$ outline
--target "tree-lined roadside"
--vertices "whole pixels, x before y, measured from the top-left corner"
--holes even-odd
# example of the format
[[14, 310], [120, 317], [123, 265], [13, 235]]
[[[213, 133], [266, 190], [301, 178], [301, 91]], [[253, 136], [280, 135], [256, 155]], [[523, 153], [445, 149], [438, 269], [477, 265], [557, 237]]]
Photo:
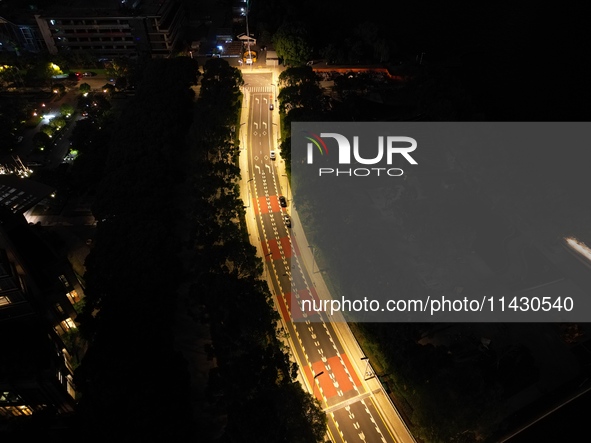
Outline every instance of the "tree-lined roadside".
[[[80, 328], [91, 345], [75, 377], [82, 394], [79, 421], [82, 429], [94, 429], [103, 439], [127, 437], [147, 441], [183, 441], [204, 437], [209, 441], [322, 442], [325, 431], [325, 417], [315, 400], [295, 381], [296, 372], [276, 334], [280, 334], [267, 285], [261, 278], [262, 265], [254, 247], [243, 237], [240, 217], [244, 210], [238, 187], [240, 171], [237, 165], [238, 147], [234, 145], [232, 126], [237, 120], [240, 103], [241, 74], [222, 60], [214, 59], [205, 66], [200, 98], [195, 102], [191, 88], [197, 77], [197, 65], [188, 57], [150, 62], [134, 96], [113, 125], [105, 167], [93, 212], [99, 221], [92, 251], [86, 262], [87, 299]], [[179, 309], [210, 330], [211, 345], [204, 349], [216, 363], [203, 390], [194, 389], [184, 350], [174, 341]], [[195, 411], [197, 396], [207, 407]]]
[[[193, 282], [192, 293], [193, 308], [210, 326], [212, 338], [212, 355], [216, 357], [217, 367], [210, 372], [207, 396], [213, 408], [207, 412], [228, 418], [220, 441], [311, 442], [323, 441], [326, 419], [315, 400], [305, 392], [296, 380], [297, 368], [289, 362], [288, 354], [277, 337], [281, 332], [278, 325], [279, 315], [273, 310], [271, 295], [266, 283], [261, 278], [262, 262], [256, 255], [256, 248], [245, 239], [238, 222], [244, 214], [244, 202], [240, 199], [239, 188], [240, 171], [236, 165], [240, 151], [233, 138], [240, 108], [240, 87], [243, 82], [240, 72], [219, 59], [212, 59], [205, 66], [194, 124], [189, 137], [193, 155], [191, 162], [194, 167], [192, 195], [195, 201], [191, 225], [195, 227], [192, 267]], [[211, 421], [203, 424], [211, 436], [216, 430]]]

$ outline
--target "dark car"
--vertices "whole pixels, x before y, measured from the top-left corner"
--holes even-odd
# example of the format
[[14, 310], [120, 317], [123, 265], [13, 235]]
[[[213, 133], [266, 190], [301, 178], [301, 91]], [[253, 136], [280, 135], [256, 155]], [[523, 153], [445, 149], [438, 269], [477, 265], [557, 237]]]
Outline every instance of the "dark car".
[[290, 215], [285, 214], [283, 218], [286, 226], [289, 228], [292, 226], [291, 220], [289, 216]]
[[279, 196], [279, 202], [281, 207], [287, 207], [287, 202], [285, 197], [283, 196]]
[[95, 76], [98, 74], [95, 72], [87, 71], [89, 72], [84, 72], [83, 75], [84, 77], [88, 77]]
[[271, 103], [269, 106], [269, 110], [271, 110], [271, 112], [274, 108], [274, 105]]

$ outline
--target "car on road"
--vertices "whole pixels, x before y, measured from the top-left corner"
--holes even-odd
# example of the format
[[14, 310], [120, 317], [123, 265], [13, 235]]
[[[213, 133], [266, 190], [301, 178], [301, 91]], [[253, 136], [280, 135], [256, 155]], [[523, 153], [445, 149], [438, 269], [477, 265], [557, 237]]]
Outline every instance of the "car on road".
[[278, 199], [281, 207], [287, 207], [287, 202], [285, 197], [280, 195]]
[[274, 150], [271, 150], [270, 153], [270, 158], [271, 160], [275, 160], [276, 158], [276, 154]]
[[95, 76], [98, 74], [95, 72], [87, 71], [89, 72], [84, 72], [83, 75], [84, 77], [88, 77]]
[[269, 106], [269, 110], [272, 110], [270, 111], [274, 110], [274, 105], [271, 103]]
[[285, 224], [289, 229], [292, 226], [291, 219], [289, 216], [290, 215], [285, 214], [283, 218]]

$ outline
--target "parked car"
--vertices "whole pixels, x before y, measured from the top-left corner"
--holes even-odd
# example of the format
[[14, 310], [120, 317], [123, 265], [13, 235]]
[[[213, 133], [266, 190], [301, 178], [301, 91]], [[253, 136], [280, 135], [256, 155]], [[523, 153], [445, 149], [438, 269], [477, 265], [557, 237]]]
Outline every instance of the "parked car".
[[292, 226], [291, 219], [289, 216], [290, 215], [285, 214], [283, 218], [286, 226], [289, 228]]
[[271, 150], [270, 153], [270, 158], [271, 160], [275, 160], [276, 158], [276, 154], [274, 150]]
[[285, 197], [280, 195], [278, 199], [281, 207], [287, 207], [287, 202]]

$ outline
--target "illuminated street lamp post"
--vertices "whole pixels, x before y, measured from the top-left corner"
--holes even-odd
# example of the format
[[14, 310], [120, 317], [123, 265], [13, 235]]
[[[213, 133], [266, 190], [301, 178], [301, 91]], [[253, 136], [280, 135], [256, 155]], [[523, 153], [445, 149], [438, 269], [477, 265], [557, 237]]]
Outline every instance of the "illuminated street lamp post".
[[273, 86], [275, 101], [276, 104], [277, 102], [277, 97], [276, 86], [275, 84], [271, 84], [271, 86]]
[[248, 108], [248, 90], [246, 87], [250, 84], [248, 83], [244, 83], [241, 87], [240, 85], [240, 90], [243, 96], [243, 104], [242, 108], [244, 109]]
[[244, 148], [241, 147], [240, 150], [246, 150], [246, 143], [243, 136], [242, 135], [242, 127], [247, 123], [245, 122], [240, 124], [239, 133], [241, 142], [241, 146], [243, 141]]
[[316, 380], [320, 375], [324, 374], [324, 371], [322, 371], [320, 372], [314, 376], [313, 385], [313, 392], [312, 394], [314, 398], [315, 396]]
[[247, 44], [247, 48], [250, 65], [252, 70], [253, 66], [252, 61], [252, 54], [250, 50], [250, 37], [248, 21], [249, 5], [248, 0], [246, 2], [246, 16], [245, 14], [246, 22], [246, 26]]
[[313, 275], [315, 272], [315, 264], [316, 262], [314, 254], [315, 251], [314, 246], [308, 245], [309, 249], [310, 247], [312, 251], [313, 261]]
[[248, 205], [244, 207], [246, 208], [250, 208], [251, 199], [250, 194], [250, 187], [249, 183], [254, 180], [253, 179], [253, 177], [246, 182], [248, 195]]
[[273, 253], [271, 252], [264, 256], [264, 278], [262, 279], [266, 280], [266, 272], [267, 270], [266, 257], [272, 256]]

